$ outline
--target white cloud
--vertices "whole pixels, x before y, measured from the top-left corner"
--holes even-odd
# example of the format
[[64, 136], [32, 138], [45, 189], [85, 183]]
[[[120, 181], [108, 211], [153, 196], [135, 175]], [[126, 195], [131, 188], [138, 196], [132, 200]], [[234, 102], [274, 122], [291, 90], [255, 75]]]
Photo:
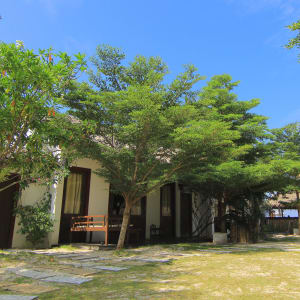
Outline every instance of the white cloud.
[[246, 14], [253, 14], [272, 9], [276, 9], [278, 13], [279, 18], [286, 19], [293, 19], [297, 20], [300, 15], [300, 0], [225, 0], [225, 2], [229, 4], [234, 5], [238, 8], [241, 13]]
[[57, 15], [59, 11], [61, 6], [67, 4], [69, 8], [77, 8], [81, 6], [83, 2], [83, 0], [25, 0], [26, 3], [32, 5], [36, 5], [38, 1], [38, 3], [46, 12], [48, 14], [52, 16], [53, 16]]
[[296, 109], [287, 114], [288, 115], [283, 116], [283, 118], [280, 123], [281, 123], [283, 127], [284, 126], [290, 123], [297, 122], [299, 122], [300, 120], [300, 108], [296, 108]]
[[48, 14], [52, 15], [56, 15], [57, 13], [57, 4], [60, 2], [56, 0], [40, 0], [40, 2], [44, 7], [46, 10]]

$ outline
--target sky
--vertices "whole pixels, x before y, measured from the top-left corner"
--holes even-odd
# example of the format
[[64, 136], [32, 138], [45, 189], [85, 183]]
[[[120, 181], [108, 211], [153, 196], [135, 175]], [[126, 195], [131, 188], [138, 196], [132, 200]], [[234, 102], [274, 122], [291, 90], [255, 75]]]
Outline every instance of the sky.
[[195, 64], [200, 74], [206, 76], [206, 81], [200, 82], [200, 87], [213, 76], [226, 73], [231, 75], [234, 81], [240, 81], [240, 85], [235, 91], [238, 95], [239, 100], [248, 100], [259, 97], [261, 103], [253, 112], [269, 117], [268, 124], [271, 128], [280, 127], [292, 122], [300, 121], [300, 64], [297, 57], [299, 50], [287, 50], [284, 46], [293, 35], [285, 26], [300, 19], [300, 0], [184, 0], [31, 0], [0, 0], [0, 40], [7, 43], [13, 43], [17, 40], [22, 40], [26, 48], [41, 49], [52, 47], [56, 50], [73, 54], [79, 52], [84, 53], [89, 57], [94, 55], [97, 45], [106, 44], [120, 48], [124, 51], [129, 61], [137, 55], [152, 56], [160, 56], [168, 66], [170, 73], [168, 78], [172, 79], [183, 70], [183, 64]]

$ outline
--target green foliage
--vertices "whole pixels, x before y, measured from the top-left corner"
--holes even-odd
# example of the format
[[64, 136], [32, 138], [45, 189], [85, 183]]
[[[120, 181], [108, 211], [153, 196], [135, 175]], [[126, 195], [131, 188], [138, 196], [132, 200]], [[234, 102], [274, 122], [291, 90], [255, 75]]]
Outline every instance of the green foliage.
[[197, 95], [194, 90], [194, 86], [202, 77], [197, 74], [194, 66], [185, 66], [185, 71], [177, 76], [169, 85], [164, 82], [167, 72], [167, 68], [160, 58], [156, 57], [147, 58], [139, 56], [126, 66], [123, 61], [125, 57], [120, 50], [107, 46], [97, 47], [97, 54], [92, 60], [96, 71], [89, 70], [90, 80], [93, 86], [86, 84], [75, 84], [65, 102], [70, 108], [70, 114], [81, 120], [78, 125], [84, 133], [84, 137], [77, 146], [82, 155], [98, 161], [102, 168], [96, 171], [99, 176], [103, 176], [111, 185], [113, 192], [123, 195], [126, 203], [126, 207], [130, 209], [132, 205], [142, 197], [169, 182], [176, 180], [178, 172], [188, 171], [195, 163], [205, 164], [218, 161], [229, 155], [228, 151], [233, 140], [239, 138], [239, 132], [230, 129], [230, 125], [215, 117], [215, 112], [208, 107], [203, 107], [201, 115], [194, 104], [197, 99]]
[[297, 33], [297, 35], [289, 41], [287, 45], [286, 44], [286, 48], [290, 49], [295, 48], [300, 48], [300, 20], [298, 20], [298, 21], [291, 24], [292, 25], [286, 26], [292, 31], [296, 31]]
[[[193, 104], [201, 115], [208, 108], [213, 112], [211, 116], [227, 125], [229, 130], [239, 134], [238, 138], [233, 140], [226, 154], [220, 162], [203, 165], [196, 163], [189, 173], [183, 173], [181, 177], [182, 182], [209, 198], [214, 198], [231, 207], [230, 218], [241, 224], [245, 225], [249, 228], [254, 228], [257, 221], [260, 217], [266, 195], [275, 191], [288, 190], [297, 183], [296, 177], [300, 172], [299, 149], [299, 124], [291, 124], [282, 129], [277, 129], [270, 132], [266, 125], [266, 118], [250, 111], [260, 103], [256, 98], [249, 101], [238, 101], [237, 96], [232, 91], [239, 83], [231, 81], [230, 75], [220, 75], [212, 78], [200, 93], [199, 100]], [[255, 241], [254, 231], [252, 237]]]
[[64, 157], [72, 158], [65, 148], [63, 153], [59, 152], [58, 145], [63, 147], [71, 134], [65, 118], [59, 114], [60, 104], [69, 87], [72, 80], [76, 78], [76, 74], [84, 69], [84, 60], [81, 54], [76, 55], [76, 60], [72, 60], [66, 53], [54, 53], [52, 49], [41, 50], [36, 54], [31, 50], [25, 49], [22, 43], [18, 41], [17, 45], [1, 43], [0, 48], [0, 166], [0, 182], [4, 182], [11, 173], [18, 173], [22, 185], [37, 180], [44, 182], [59, 175], [64, 168], [65, 162]]
[[284, 177], [282, 177], [282, 184], [277, 187], [276, 191], [283, 193], [300, 190], [300, 183], [299, 179], [300, 169], [300, 122], [296, 122], [287, 125], [282, 128], [271, 130], [272, 136], [271, 148], [274, 159], [277, 158], [277, 167]]
[[163, 82], [164, 78], [167, 73], [167, 68], [160, 58], [154, 57], [147, 58], [139, 56], [127, 66], [123, 64], [124, 55], [117, 49], [105, 46], [97, 48], [97, 55], [92, 61], [96, 68], [96, 73], [90, 71], [90, 79], [97, 91], [85, 84], [74, 86], [67, 103], [71, 109], [70, 113], [84, 122], [92, 124], [93, 130], [82, 143], [86, 143], [85, 147], [80, 144], [79, 149], [83, 155], [99, 161], [102, 167], [97, 173], [107, 179], [112, 185], [116, 193], [120, 193], [127, 199], [134, 202], [153, 190], [175, 179], [178, 170], [188, 170], [195, 161], [207, 162], [223, 156], [227, 148], [239, 134], [229, 130], [227, 124], [211, 117], [211, 112], [207, 108], [204, 116], [199, 115], [197, 109], [191, 104], [195, 101], [192, 91], [194, 84], [201, 79], [193, 66], [186, 66], [185, 72], [179, 75], [168, 85]]
[[18, 224], [20, 227], [19, 233], [26, 235], [26, 240], [30, 242], [34, 246], [38, 245], [47, 235], [48, 233], [53, 231], [54, 221], [53, 217], [50, 211], [51, 205], [51, 193], [46, 193], [42, 199], [38, 201], [33, 205], [28, 205], [24, 206], [20, 205], [16, 208], [15, 213], [19, 218], [19, 222]]

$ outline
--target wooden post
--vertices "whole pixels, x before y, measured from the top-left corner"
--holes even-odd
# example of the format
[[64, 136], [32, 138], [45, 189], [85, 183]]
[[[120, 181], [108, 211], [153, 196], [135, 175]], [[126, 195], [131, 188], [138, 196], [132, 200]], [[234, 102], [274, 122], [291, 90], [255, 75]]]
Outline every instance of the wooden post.
[[70, 244], [72, 243], [72, 231], [73, 221], [73, 217], [71, 217], [70, 228], [70, 232], [69, 236]]
[[109, 229], [108, 215], [106, 215], [104, 216], [105, 228], [105, 246], [108, 246], [108, 234], [109, 232], [108, 227]]

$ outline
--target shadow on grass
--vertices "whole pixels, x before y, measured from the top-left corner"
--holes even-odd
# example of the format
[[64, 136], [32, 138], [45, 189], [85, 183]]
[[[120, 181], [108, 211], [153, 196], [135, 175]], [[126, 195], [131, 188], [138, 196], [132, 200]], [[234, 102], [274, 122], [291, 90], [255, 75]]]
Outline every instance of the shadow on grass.
[[274, 236], [266, 237], [264, 241], [265, 242], [276, 242], [274, 243], [279, 242], [277, 243], [283, 242], [287, 242], [300, 243], [300, 237], [298, 236], [287, 236], [281, 235], [283, 236]]

